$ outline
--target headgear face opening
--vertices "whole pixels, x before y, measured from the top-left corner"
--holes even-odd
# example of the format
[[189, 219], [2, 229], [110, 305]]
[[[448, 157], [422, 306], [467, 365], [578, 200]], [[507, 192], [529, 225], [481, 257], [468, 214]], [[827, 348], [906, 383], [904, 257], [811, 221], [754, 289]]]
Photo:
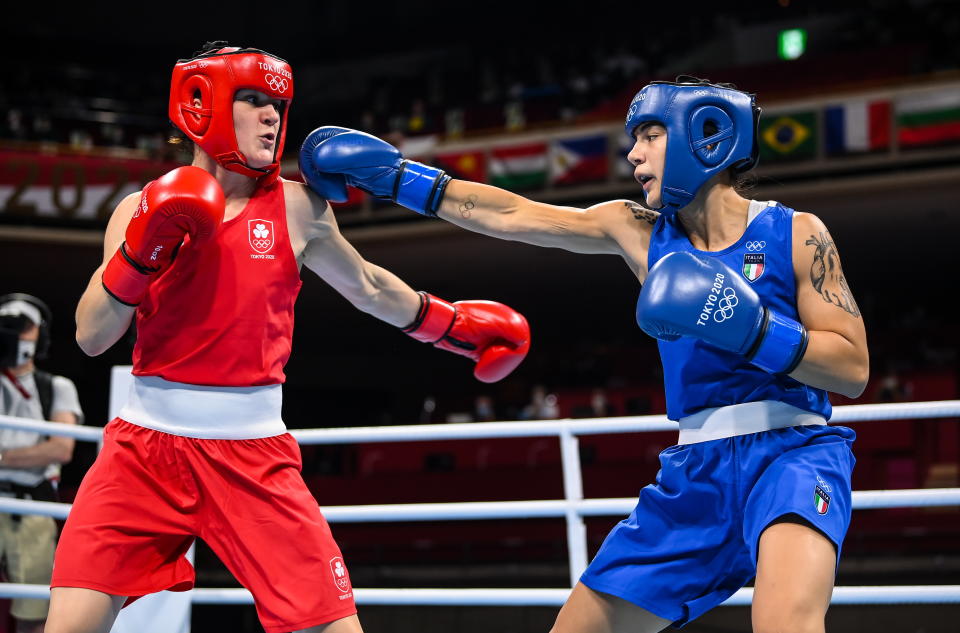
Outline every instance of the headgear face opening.
[[641, 89], [631, 102], [626, 118], [625, 131], [632, 141], [638, 125], [647, 122], [657, 122], [667, 129], [667, 142], [661, 186], [661, 211], [674, 212], [690, 203], [702, 185], [716, 174], [732, 167], [737, 174], [755, 167], [758, 157], [757, 131], [760, 109], [755, 103], [755, 95], [688, 76], [679, 76], [676, 82], [655, 81]]
[[[263, 178], [266, 185], [273, 182], [279, 177], [279, 162], [283, 152], [289, 109], [293, 94], [292, 68], [286, 61], [258, 49], [227, 47], [203, 53], [190, 59], [180, 60], [175, 65], [172, 76], [168, 115], [173, 124], [225, 169], [254, 178]], [[280, 124], [273, 162], [262, 168], [251, 167], [239, 149], [233, 121], [233, 103], [237, 90], [254, 89], [281, 101]], [[194, 106], [194, 100], [199, 95], [200, 107]]]
[[19, 338], [23, 330], [24, 319], [36, 324], [39, 328], [39, 335], [33, 357], [39, 360], [46, 358], [50, 345], [50, 325], [52, 318], [52, 314], [48, 306], [38, 298], [24, 293], [10, 293], [0, 297], [0, 367], [12, 367], [18, 365], [17, 358], [18, 354]]

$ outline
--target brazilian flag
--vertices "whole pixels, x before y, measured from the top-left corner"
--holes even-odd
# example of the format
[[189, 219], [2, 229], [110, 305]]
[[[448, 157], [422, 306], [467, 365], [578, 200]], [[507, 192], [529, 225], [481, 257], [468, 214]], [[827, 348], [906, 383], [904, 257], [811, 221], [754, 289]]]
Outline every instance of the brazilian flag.
[[818, 140], [816, 113], [813, 111], [789, 113], [776, 113], [770, 116], [762, 116], [759, 127], [759, 145], [761, 164], [766, 161], [777, 162], [810, 159], [816, 157]]

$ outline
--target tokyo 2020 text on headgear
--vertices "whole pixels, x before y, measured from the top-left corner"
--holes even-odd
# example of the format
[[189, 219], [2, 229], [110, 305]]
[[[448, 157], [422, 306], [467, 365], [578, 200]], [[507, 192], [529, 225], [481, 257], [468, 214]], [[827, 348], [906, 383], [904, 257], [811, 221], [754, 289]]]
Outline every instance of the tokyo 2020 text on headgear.
[[[50, 326], [52, 318], [52, 312], [45, 302], [34, 296], [24, 293], [11, 293], [0, 296], [0, 316], [22, 316], [27, 318], [39, 327], [39, 334], [35, 356], [39, 360], [46, 358], [50, 345]], [[35, 318], [38, 314], [40, 318], [40, 322]]]
[[[283, 151], [290, 103], [293, 96], [293, 81], [291, 66], [284, 60], [258, 49], [226, 47], [202, 53], [190, 59], [179, 60], [173, 69], [168, 114], [172, 123], [224, 168], [254, 178], [264, 177], [267, 183], [275, 181], [279, 174], [279, 162]], [[252, 168], [238, 148], [233, 119], [233, 103], [237, 90], [254, 89], [282, 102], [280, 126], [272, 164], [262, 168]], [[193, 105], [196, 97], [200, 98], [200, 107]]]
[[761, 110], [755, 102], [755, 95], [727, 86], [688, 76], [679, 76], [675, 82], [655, 81], [641, 89], [631, 102], [627, 115], [625, 129], [632, 141], [637, 127], [644, 122], [657, 122], [667, 129], [667, 142], [661, 187], [661, 211], [675, 211], [691, 202], [701, 186], [717, 173], [732, 167], [737, 174], [753, 168], [758, 160], [757, 127]]

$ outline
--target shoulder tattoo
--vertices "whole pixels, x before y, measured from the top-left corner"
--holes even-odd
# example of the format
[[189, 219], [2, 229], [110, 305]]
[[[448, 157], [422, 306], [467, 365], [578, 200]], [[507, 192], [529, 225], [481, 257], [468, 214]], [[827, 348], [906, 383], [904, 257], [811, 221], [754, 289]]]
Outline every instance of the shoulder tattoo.
[[841, 267], [838, 252], [829, 232], [820, 232], [819, 235], [812, 235], [805, 242], [805, 246], [813, 246], [815, 250], [810, 274], [812, 285], [826, 302], [837, 306], [855, 317], [860, 317], [861, 313], [855, 301]]
[[659, 215], [659, 213], [645, 208], [637, 203], [631, 202], [624, 202], [625, 206], [631, 211], [635, 219], [646, 222], [651, 225], [654, 225]]

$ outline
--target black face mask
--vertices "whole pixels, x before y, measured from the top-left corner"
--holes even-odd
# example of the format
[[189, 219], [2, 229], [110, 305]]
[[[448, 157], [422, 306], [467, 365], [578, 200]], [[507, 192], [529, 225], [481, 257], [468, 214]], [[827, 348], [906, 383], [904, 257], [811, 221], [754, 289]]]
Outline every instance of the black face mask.
[[21, 316], [2, 316], [0, 319], [0, 368], [11, 368], [18, 365], [18, 361], [20, 334], [24, 330], [26, 323], [26, 318]]

